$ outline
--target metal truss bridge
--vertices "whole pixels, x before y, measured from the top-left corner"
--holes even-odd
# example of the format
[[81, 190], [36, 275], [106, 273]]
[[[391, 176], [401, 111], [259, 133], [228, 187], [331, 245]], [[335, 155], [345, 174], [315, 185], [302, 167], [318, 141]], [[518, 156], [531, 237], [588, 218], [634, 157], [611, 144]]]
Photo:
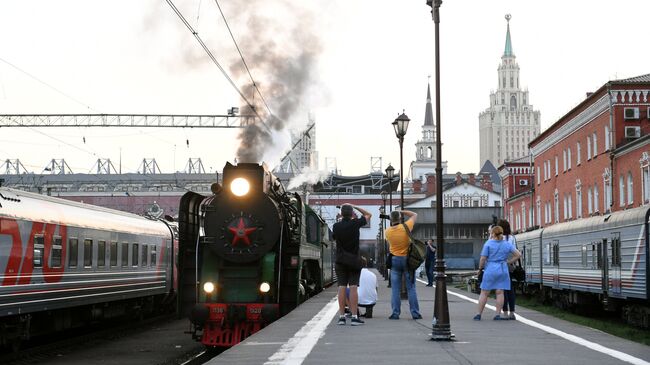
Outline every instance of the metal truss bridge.
[[134, 114], [17, 114], [9, 115], [0, 113], [0, 127], [154, 127], [163, 128], [167, 127], [184, 128], [242, 128], [255, 122], [256, 115], [238, 115], [234, 114], [224, 115], [156, 115]]

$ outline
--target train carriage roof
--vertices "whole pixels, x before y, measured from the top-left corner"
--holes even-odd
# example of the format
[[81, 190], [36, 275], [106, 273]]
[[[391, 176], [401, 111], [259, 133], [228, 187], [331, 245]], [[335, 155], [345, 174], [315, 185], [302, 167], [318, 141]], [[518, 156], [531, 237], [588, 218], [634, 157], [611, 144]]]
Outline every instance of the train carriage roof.
[[544, 236], [546, 237], [563, 234], [573, 234], [587, 231], [594, 232], [612, 227], [623, 227], [629, 225], [633, 225], [642, 224], [646, 218], [649, 207], [639, 207], [638, 208], [630, 209], [600, 216], [596, 216], [563, 223], [550, 226], [544, 229]]
[[169, 236], [169, 230], [164, 223], [130, 213], [43, 195], [23, 191], [0, 187], [0, 217], [4, 217], [64, 225], [71, 227], [77, 227], [124, 232], [136, 234], [141, 234], [165, 236]]

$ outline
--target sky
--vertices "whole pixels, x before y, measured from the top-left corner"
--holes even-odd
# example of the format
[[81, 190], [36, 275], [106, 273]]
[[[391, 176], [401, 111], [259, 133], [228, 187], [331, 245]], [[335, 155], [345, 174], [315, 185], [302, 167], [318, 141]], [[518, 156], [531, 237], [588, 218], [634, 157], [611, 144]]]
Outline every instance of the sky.
[[[310, 113], [316, 121], [316, 145], [321, 170], [325, 168], [325, 158], [336, 158], [338, 171], [346, 175], [362, 175], [371, 171], [371, 157], [382, 157], [383, 169], [390, 163], [399, 168], [399, 146], [390, 123], [403, 111], [412, 119], [404, 143], [404, 169], [415, 157], [415, 142], [420, 139], [425, 110], [427, 82], [434, 74], [434, 25], [426, 0], [307, 0], [174, 0], [172, 3], [193, 27], [236, 86], [231, 85], [166, 1], [1, 0], [0, 4], [0, 114], [69, 114], [76, 113], [137, 114], [225, 114], [228, 108], [244, 105], [240, 92], [253, 104], [261, 101], [259, 94], [251, 96], [250, 80], [218, 9], [219, 4], [268, 109], [260, 103], [258, 110], [266, 116], [269, 109], [276, 118], [268, 121], [272, 135], [240, 148], [239, 129], [89, 128], [0, 128], [0, 160], [19, 159], [28, 171], [40, 173], [51, 159], [64, 159], [74, 173], [90, 173], [98, 158], [108, 159], [123, 172], [136, 172], [144, 158], [155, 158], [162, 172], [184, 171], [189, 158], [201, 158], [207, 172], [217, 171], [251, 147], [265, 147], [259, 156], [273, 166], [289, 147], [288, 128], [303, 129]], [[489, 93], [497, 88], [497, 69], [505, 46], [506, 14], [512, 14], [510, 23], [512, 44], [520, 69], [521, 85], [529, 90], [529, 102], [541, 113], [542, 132], [607, 81], [650, 73], [647, 18], [650, 13], [650, 0], [591, 1], [445, 0], [440, 8], [441, 106], [442, 159], [448, 162], [448, 172], [479, 172], [478, 114], [489, 106]]]

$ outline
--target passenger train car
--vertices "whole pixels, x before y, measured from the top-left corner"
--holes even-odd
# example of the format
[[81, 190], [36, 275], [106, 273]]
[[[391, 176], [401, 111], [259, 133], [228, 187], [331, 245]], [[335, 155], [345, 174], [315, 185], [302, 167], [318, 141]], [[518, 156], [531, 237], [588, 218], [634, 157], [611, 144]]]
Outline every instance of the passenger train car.
[[217, 183], [212, 185], [212, 195], [207, 197], [191, 192], [185, 193], [179, 211], [179, 257], [181, 273], [180, 304], [181, 313], [189, 315], [191, 322], [191, 335], [208, 347], [228, 347], [236, 344], [294, 308], [334, 280], [332, 260], [334, 249], [329, 228], [322, 218], [305, 203], [298, 194], [286, 192], [281, 182], [263, 165], [242, 163], [235, 166], [228, 163], [223, 170], [223, 187]]
[[642, 207], [558, 224], [544, 228], [516, 235], [517, 244], [523, 255], [523, 262], [526, 272], [526, 290], [539, 291], [562, 307], [596, 305], [603, 305], [606, 310], [621, 310], [623, 316], [629, 323], [648, 328], [650, 317], [650, 284], [648, 280], [649, 225], [650, 207]]
[[136, 315], [166, 308], [174, 309], [176, 281], [173, 250], [176, 242], [172, 228], [166, 223], [123, 212], [27, 192], [0, 187], [0, 343], [16, 346], [30, 336], [68, 328], [100, 319], [112, 318], [124, 314]]

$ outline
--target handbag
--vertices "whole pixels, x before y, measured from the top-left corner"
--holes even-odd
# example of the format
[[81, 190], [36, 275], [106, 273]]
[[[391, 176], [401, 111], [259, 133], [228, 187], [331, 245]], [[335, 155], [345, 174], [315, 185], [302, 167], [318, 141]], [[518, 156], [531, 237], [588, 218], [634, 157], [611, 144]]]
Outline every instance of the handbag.
[[361, 256], [358, 254], [351, 253], [347, 251], [340, 250], [337, 255], [336, 263], [342, 265], [346, 267], [350, 270], [356, 271], [360, 271], [362, 267]]
[[512, 273], [511, 272], [511, 277], [517, 281], [525, 281], [525, 269], [522, 267], [518, 265], [514, 267], [514, 269]]
[[484, 271], [484, 269], [480, 269], [478, 273], [477, 280], [479, 284], [481, 284], [483, 279]]
[[423, 262], [425, 261], [427, 248], [425, 243], [413, 237], [411, 232], [406, 224], [402, 223], [405, 229], [408, 234], [410, 241], [406, 262], [408, 270], [413, 272], [422, 265]]

